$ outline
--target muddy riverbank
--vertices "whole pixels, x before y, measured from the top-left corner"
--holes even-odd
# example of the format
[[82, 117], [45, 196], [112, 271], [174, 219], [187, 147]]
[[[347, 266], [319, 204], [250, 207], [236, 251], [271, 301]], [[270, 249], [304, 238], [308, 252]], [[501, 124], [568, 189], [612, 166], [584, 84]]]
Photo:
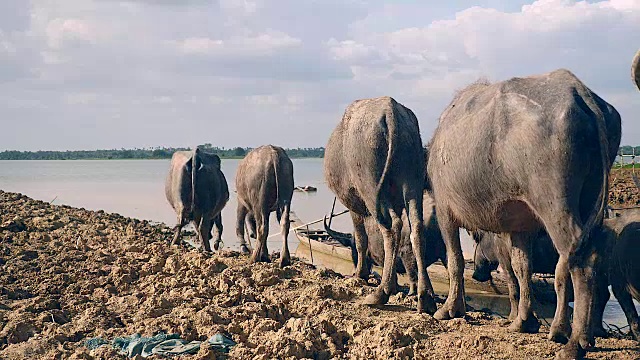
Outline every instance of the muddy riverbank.
[[[112, 359], [125, 358], [105, 347], [90, 351], [82, 345], [85, 340], [98, 335], [108, 339], [137, 333], [149, 336], [161, 331], [180, 334], [185, 340], [204, 340], [220, 332], [238, 343], [228, 355], [232, 358], [421, 358], [440, 359], [463, 358], [550, 358], [561, 346], [546, 340], [547, 327], [543, 326], [540, 335], [509, 334], [504, 320], [480, 311], [470, 311], [465, 318], [440, 323], [427, 314], [415, 314], [415, 300], [399, 294], [391, 298], [390, 305], [382, 308], [371, 308], [360, 305], [363, 296], [374, 290], [362, 281], [297, 261], [290, 267], [281, 270], [274, 264], [247, 264], [247, 258], [231, 250], [212, 255], [166, 245], [171, 232], [167, 227], [111, 214], [48, 204], [17, 194], [0, 191], [0, 359]], [[588, 354], [593, 359], [639, 358], [640, 350], [632, 340], [598, 339], [596, 351]], [[223, 356], [205, 345], [197, 355], [181, 357], [187, 359], [215, 359]]]

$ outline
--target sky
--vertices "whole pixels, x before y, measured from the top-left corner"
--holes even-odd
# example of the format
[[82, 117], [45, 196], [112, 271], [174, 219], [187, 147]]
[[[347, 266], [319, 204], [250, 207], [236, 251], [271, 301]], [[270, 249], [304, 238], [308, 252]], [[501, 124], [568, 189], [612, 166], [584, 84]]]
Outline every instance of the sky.
[[640, 46], [640, 0], [579, 1], [561, 0], [522, 1], [518, 0], [395, 0], [1, 0], [0, 11], [0, 150], [63, 150], [189, 146], [207, 143], [222, 147], [253, 147], [269, 143], [287, 147], [323, 147], [350, 101], [387, 95], [413, 110], [419, 119], [423, 142], [430, 140], [439, 116], [457, 90], [481, 77], [496, 81], [566, 68], [575, 73], [585, 84], [620, 111], [623, 123], [623, 144], [640, 144], [640, 94], [630, 80], [631, 59]]

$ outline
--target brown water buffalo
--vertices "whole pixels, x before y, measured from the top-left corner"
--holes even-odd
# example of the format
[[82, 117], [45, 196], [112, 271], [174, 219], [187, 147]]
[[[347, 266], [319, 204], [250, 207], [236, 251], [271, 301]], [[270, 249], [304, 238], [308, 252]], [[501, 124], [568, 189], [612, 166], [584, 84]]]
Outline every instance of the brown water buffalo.
[[638, 89], [640, 90], [640, 49], [636, 54], [632, 62], [631, 76], [633, 81]]
[[403, 223], [401, 216], [403, 211], [407, 212], [412, 248], [417, 262], [418, 276], [418, 312], [426, 311], [432, 314], [436, 309], [435, 301], [427, 289], [425, 260], [423, 222], [424, 157], [418, 122], [413, 112], [390, 97], [356, 100], [348, 106], [340, 122], [331, 134], [325, 150], [324, 168], [327, 185], [350, 211], [353, 223], [358, 255], [357, 275], [362, 278], [368, 278], [369, 273], [365, 258], [368, 250], [368, 240], [365, 228], [365, 217], [374, 216], [384, 239], [384, 254], [382, 282], [375, 292], [365, 298], [364, 303], [370, 305], [386, 303], [395, 285], [396, 272], [395, 266]]
[[[446, 248], [439, 229], [431, 197], [425, 192], [423, 197], [424, 235], [423, 251], [425, 252], [425, 266], [429, 266], [439, 260], [446, 266]], [[396, 264], [397, 273], [407, 273], [410, 281], [409, 296], [417, 293], [418, 270], [410, 239], [409, 223], [405, 213], [402, 214], [403, 225]], [[382, 266], [384, 262], [384, 241], [377, 222], [372, 216], [365, 216], [364, 225], [368, 240], [368, 255], [366, 259], [369, 272], [372, 265]], [[326, 231], [335, 239], [339, 241], [344, 245], [351, 248], [353, 264], [357, 267], [358, 261], [356, 244], [352, 234], [343, 233], [330, 229], [325, 219], [324, 226]], [[427, 273], [427, 291], [434, 296], [433, 288]]]
[[[615, 158], [621, 135], [621, 120], [618, 111], [592, 91], [568, 70], [561, 69], [552, 72], [494, 83], [477, 82], [458, 92], [440, 117], [438, 126], [430, 143], [427, 170], [435, 201], [438, 220], [447, 248], [450, 283], [449, 295], [445, 303], [434, 315], [438, 319], [448, 319], [465, 315], [463, 275], [464, 263], [459, 236], [459, 228], [504, 233], [511, 245], [511, 260], [520, 288], [518, 316], [510, 326], [511, 331], [538, 331], [538, 322], [531, 310], [530, 286], [531, 276], [529, 265], [531, 238], [543, 227], [549, 234], [559, 254], [555, 283], [557, 298], [557, 306], [549, 337], [554, 340], [567, 343], [557, 355], [560, 359], [582, 357], [587, 347], [594, 343], [592, 321], [594, 294], [594, 269], [601, 259], [591, 236], [592, 230], [601, 224], [607, 199], [609, 170]], [[575, 310], [572, 330], [569, 322], [567, 298], [569, 275], [574, 286]]]
[[246, 251], [246, 245], [244, 233], [246, 223], [250, 224], [250, 232], [254, 233], [257, 239], [257, 243], [251, 258], [251, 262], [269, 261], [267, 243], [267, 239], [269, 232], [269, 217], [271, 212], [276, 211], [277, 220], [280, 224], [283, 238], [283, 248], [281, 252], [280, 267], [288, 266], [291, 262], [287, 239], [290, 227], [289, 214], [294, 187], [293, 166], [292, 162], [282, 147], [270, 145], [264, 145], [250, 151], [239, 164], [236, 175], [236, 186], [238, 201], [236, 231], [242, 249]]
[[215, 225], [215, 236], [214, 247], [217, 251], [219, 246], [223, 229], [221, 212], [229, 198], [228, 186], [224, 175], [221, 170], [221, 161], [217, 155], [202, 152], [197, 148], [193, 151], [176, 151], [172, 156], [169, 173], [166, 179], [165, 188], [166, 198], [177, 214], [178, 222], [172, 244], [179, 244], [181, 228], [193, 220], [199, 238], [205, 251], [211, 251], [210, 241], [212, 229]]

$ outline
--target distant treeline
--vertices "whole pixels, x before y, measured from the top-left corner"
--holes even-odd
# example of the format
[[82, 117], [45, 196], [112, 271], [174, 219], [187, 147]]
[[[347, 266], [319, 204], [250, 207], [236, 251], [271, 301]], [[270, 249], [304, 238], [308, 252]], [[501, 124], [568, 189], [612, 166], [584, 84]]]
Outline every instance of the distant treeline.
[[[158, 148], [140, 149], [85, 150], [81, 151], [6, 151], [0, 152], [0, 160], [83, 160], [106, 159], [170, 159], [173, 153], [180, 150], [191, 150], [188, 148], [176, 148], [156, 147]], [[253, 148], [247, 148], [237, 147], [228, 149], [220, 147], [213, 147], [210, 143], [198, 146], [199, 148], [208, 152], [217, 154], [222, 158], [242, 158]], [[324, 155], [324, 148], [303, 148], [285, 149], [288, 155], [292, 158], [322, 158]]]
[[640, 146], [637, 146], [633, 147], [633, 146], [626, 145], [621, 147], [620, 146], [618, 153], [620, 155], [640, 155]]
[[[155, 147], [157, 148], [127, 149], [95, 150], [63, 151], [19, 151], [9, 150], [0, 152], [0, 160], [80, 160], [109, 159], [170, 159], [172, 155], [175, 151], [186, 150], [191, 150], [188, 148]], [[217, 154], [222, 158], [243, 158], [252, 148], [237, 147], [233, 148], [215, 147], [210, 144], [205, 144], [197, 146], [208, 152]], [[288, 155], [292, 158], [323, 158], [325, 149], [323, 146], [318, 148], [299, 148], [285, 149]], [[634, 154], [640, 157], [640, 146], [632, 146], [626, 145], [619, 148], [618, 154], [626, 155], [630, 155]]]

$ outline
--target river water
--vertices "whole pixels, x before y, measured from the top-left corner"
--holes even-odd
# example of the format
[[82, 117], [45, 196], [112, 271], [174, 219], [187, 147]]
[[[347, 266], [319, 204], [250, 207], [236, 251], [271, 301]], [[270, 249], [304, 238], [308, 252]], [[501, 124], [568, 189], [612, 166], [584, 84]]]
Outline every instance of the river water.
[[[0, 161], [0, 190], [21, 193], [39, 200], [94, 210], [102, 209], [108, 212], [115, 212], [125, 216], [165, 223], [170, 226], [174, 226], [176, 222], [176, 215], [164, 196], [164, 181], [169, 168], [169, 160], [76, 160], [72, 161]], [[295, 185], [300, 186], [310, 185], [317, 188], [317, 192], [309, 193], [295, 192], [292, 202], [292, 209], [303, 222], [310, 222], [321, 218], [330, 212], [334, 197], [324, 182], [322, 159], [293, 159]], [[225, 158], [222, 162], [222, 170], [228, 182], [230, 191], [230, 199], [223, 212], [223, 239], [227, 248], [238, 249], [238, 242], [235, 235], [235, 215], [237, 203], [235, 193], [235, 174], [239, 160]], [[616, 301], [612, 298], [605, 313], [605, 320], [618, 326], [626, 326], [626, 321]], [[270, 223], [269, 251], [281, 249], [282, 238], [277, 235], [280, 230], [273, 213]], [[351, 218], [346, 214], [333, 219], [331, 227], [344, 232], [352, 232]], [[465, 231], [460, 231], [465, 258], [471, 258], [473, 254], [473, 242]], [[292, 233], [289, 237], [290, 248], [294, 253], [297, 246], [297, 240]], [[345, 209], [338, 201], [334, 212], [339, 212]]]

